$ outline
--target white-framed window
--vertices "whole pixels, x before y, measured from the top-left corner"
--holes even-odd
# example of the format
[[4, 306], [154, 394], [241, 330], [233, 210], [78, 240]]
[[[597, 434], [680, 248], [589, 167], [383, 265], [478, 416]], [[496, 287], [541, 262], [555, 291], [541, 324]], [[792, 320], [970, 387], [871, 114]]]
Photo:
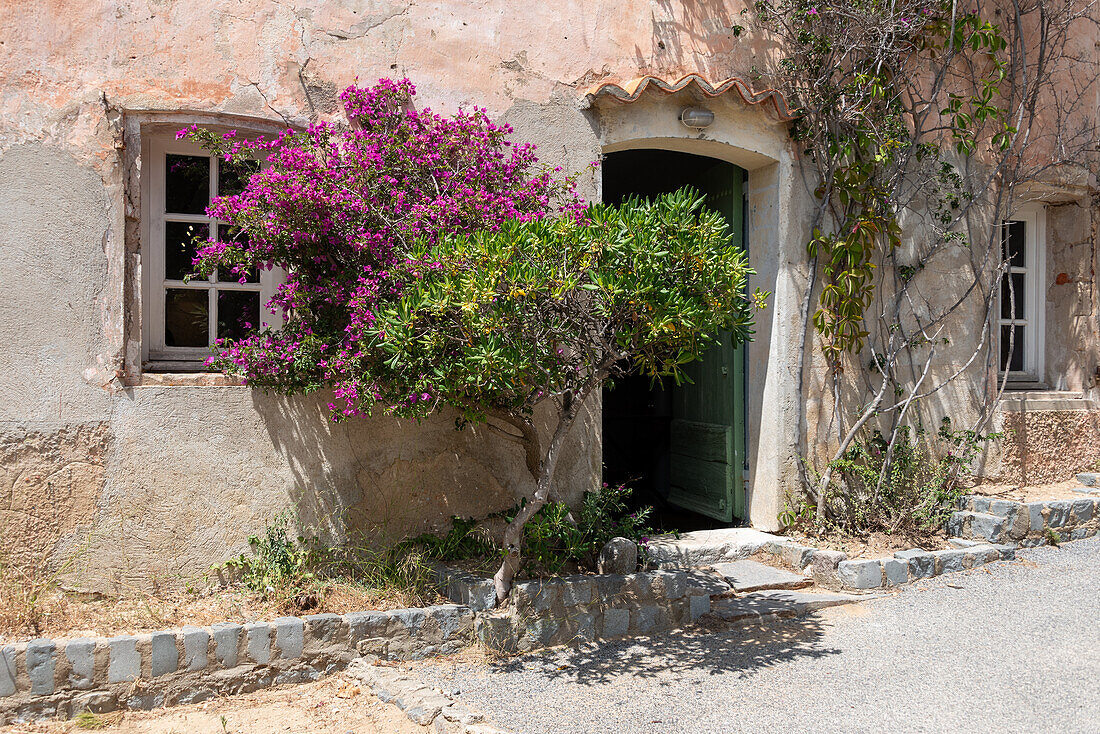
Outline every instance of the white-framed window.
[[207, 278], [192, 277], [196, 245], [211, 237], [222, 239], [243, 237], [234, 228], [205, 214], [213, 196], [238, 193], [260, 164], [250, 161], [227, 163], [194, 143], [175, 140], [174, 135], [158, 135], [149, 140], [142, 176], [143, 226], [143, 315], [144, 359], [155, 366], [159, 363], [176, 368], [199, 367], [211, 353], [211, 347], [218, 338], [238, 338], [265, 325], [279, 326], [282, 318], [265, 307], [282, 275], [279, 271], [258, 271], [241, 274], [218, 272]]
[[1015, 213], [1001, 224], [1001, 238], [1003, 258], [1008, 264], [1000, 285], [998, 312], [999, 366], [1002, 373], [1007, 372], [1010, 382], [1039, 383], [1043, 382], [1045, 314], [1045, 210], [1040, 206], [1030, 206]]

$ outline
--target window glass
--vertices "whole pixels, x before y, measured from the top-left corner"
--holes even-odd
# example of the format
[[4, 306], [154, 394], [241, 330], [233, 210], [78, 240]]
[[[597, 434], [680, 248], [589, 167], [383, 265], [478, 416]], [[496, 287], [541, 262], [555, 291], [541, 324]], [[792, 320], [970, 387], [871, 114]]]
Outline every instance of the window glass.
[[1024, 326], [1002, 325], [1000, 337], [1000, 369], [1019, 372], [1024, 370]]
[[203, 215], [209, 203], [210, 179], [210, 158], [205, 156], [167, 154], [165, 173], [165, 207], [166, 213]]
[[209, 227], [204, 223], [165, 221], [165, 278], [169, 280], [182, 280], [187, 276], [193, 274], [195, 270], [193, 263], [199, 243], [207, 240], [209, 236]]
[[259, 326], [260, 300], [260, 294], [255, 291], [225, 290], [219, 289], [217, 297], [218, 321], [217, 338], [241, 339]]
[[166, 346], [183, 347], [205, 347], [209, 345], [209, 297], [207, 289], [194, 289], [168, 288], [166, 292], [164, 321]]
[[1022, 221], [1009, 221], [1004, 223], [1002, 231], [1002, 243], [1004, 254], [1004, 259], [1009, 261], [1011, 267], [1026, 267], [1026, 223]]

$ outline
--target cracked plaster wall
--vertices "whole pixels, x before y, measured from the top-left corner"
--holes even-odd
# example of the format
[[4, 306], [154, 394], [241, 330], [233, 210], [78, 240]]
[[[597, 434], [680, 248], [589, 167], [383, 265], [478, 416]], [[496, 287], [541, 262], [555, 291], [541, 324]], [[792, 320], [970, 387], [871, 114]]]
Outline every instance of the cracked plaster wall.
[[[126, 120], [158, 112], [237, 116], [292, 125], [339, 113], [337, 92], [357, 78], [406, 75], [418, 85], [418, 104], [446, 111], [476, 104], [515, 127], [517, 139], [537, 143], [544, 161], [576, 171], [599, 157], [600, 145], [592, 119], [578, 104], [581, 89], [603, 77], [699, 70], [719, 78], [747, 68], [753, 50], [731, 34], [741, 3], [654, 2], [538, 4], [355, 0], [343, 3], [229, 2], [178, 3], [84, 0], [75, 3], [5, 3], [0, 9], [0, 216], [1, 300], [0, 412], [0, 550], [22, 557], [31, 549], [50, 555], [55, 566], [71, 558], [77, 583], [114, 590], [186, 578], [244, 548], [244, 540], [278, 510], [295, 504], [306, 522], [339, 539], [356, 530], [389, 537], [444, 527], [450, 515], [484, 514], [507, 505], [530, 487], [518, 451], [474, 428], [458, 433], [448, 415], [418, 424], [379, 419], [334, 425], [326, 421], [322, 398], [281, 399], [236, 386], [141, 385], [139, 202], [134, 183], [142, 162]], [[563, 493], [574, 497], [598, 479], [601, 464], [597, 405], [575, 432], [560, 469]], [[594, 180], [583, 182], [583, 195], [598, 196]]]

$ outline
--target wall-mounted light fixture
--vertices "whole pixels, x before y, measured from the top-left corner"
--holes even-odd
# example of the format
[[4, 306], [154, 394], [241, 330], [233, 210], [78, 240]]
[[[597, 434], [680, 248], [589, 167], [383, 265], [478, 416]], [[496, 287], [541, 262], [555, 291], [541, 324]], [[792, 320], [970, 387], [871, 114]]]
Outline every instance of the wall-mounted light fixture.
[[679, 121], [688, 128], [699, 129], [705, 128], [712, 124], [714, 120], [714, 113], [707, 109], [699, 107], [692, 107], [681, 110]]

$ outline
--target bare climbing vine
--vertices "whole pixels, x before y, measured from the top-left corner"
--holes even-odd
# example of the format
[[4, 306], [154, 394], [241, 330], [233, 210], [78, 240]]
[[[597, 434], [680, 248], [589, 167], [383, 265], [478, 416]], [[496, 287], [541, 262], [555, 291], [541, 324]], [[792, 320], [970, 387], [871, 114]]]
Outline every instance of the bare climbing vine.
[[[1057, 176], [1064, 179], [1095, 158], [1096, 120], [1081, 93], [1096, 82], [1096, 70], [1072, 52], [1073, 34], [1095, 32], [1094, 4], [1069, 0], [1014, 0], [960, 4], [957, 0], [855, 0], [832, 6], [808, 0], [763, 0], [754, 6], [755, 27], [781, 51], [765, 74], [799, 112], [791, 133], [815, 180], [816, 211], [807, 247], [809, 278], [801, 313], [805, 339], [799, 365], [802, 390], [814, 379], [806, 344], [816, 341], [825, 363], [832, 415], [827, 428], [829, 459], [819, 466], [807, 454], [805, 429], [800, 437], [809, 506], [786, 517], [867, 528], [860, 515], [891, 492], [901, 470], [899, 450], [912, 462], [911, 442], [931, 416], [921, 408], [949, 384], [981, 373], [977, 416], [962, 430], [942, 425], [938, 435], [957, 451], [937, 480], [940, 491], [966, 469], [989, 430], [992, 411], [1003, 390], [993, 328], [1005, 261], [999, 225], [1019, 202], [1027, 184]], [[951, 263], [951, 278], [923, 272], [931, 262]], [[880, 529], [891, 530], [904, 521], [900, 514]], [[852, 467], [859, 465], [864, 476], [855, 482]], [[799, 400], [803, 427], [806, 423], [805, 400]]]

